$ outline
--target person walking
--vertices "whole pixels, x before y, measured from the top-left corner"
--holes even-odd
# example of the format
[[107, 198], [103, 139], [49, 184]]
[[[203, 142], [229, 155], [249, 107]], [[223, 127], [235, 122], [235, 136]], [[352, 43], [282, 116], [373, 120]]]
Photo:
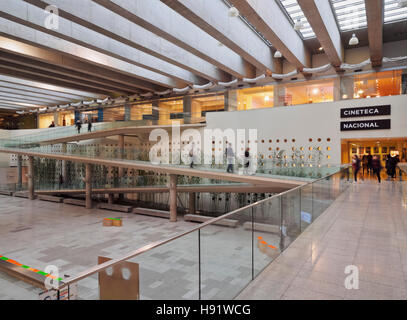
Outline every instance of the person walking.
[[352, 158], [352, 165], [354, 176], [354, 181], [356, 184], [357, 180], [357, 175], [360, 169], [360, 160], [357, 155], [354, 155]]
[[373, 158], [371, 154], [370, 155], [370, 151], [367, 156], [367, 170], [370, 175], [372, 172], [372, 162]]
[[372, 160], [372, 167], [373, 173], [377, 176], [379, 184], [380, 182], [381, 184], [381, 176], [380, 176], [382, 168], [381, 162], [378, 156], [374, 156]]
[[362, 157], [362, 161], [361, 159], [362, 165], [362, 175], [364, 176], [366, 170], [366, 174], [368, 171], [368, 159], [366, 154], [365, 153]]
[[244, 174], [249, 174], [250, 160], [250, 154], [249, 152], [250, 148], [246, 148], [244, 155]]
[[90, 120], [88, 120], [88, 132], [91, 132], [92, 128], [92, 121]]
[[80, 120], [78, 119], [76, 122], [76, 126], [78, 134], [80, 134], [80, 132], [82, 124]]
[[234, 159], [235, 155], [233, 150], [232, 145], [233, 144], [229, 143], [227, 148], [226, 149], [227, 167], [227, 172], [229, 173], [233, 173], [234, 169], [233, 170]]
[[387, 180], [390, 181], [393, 176], [393, 166], [394, 162], [392, 157], [391, 154], [388, 154], [385, 163], [386, 173], [388, 177]]
[[195, 147], [195, 146], [194, 142], [192, 142], [191, 147], [189, 151], [189, 152], [190, 168], [193, 168], [194, 164]]

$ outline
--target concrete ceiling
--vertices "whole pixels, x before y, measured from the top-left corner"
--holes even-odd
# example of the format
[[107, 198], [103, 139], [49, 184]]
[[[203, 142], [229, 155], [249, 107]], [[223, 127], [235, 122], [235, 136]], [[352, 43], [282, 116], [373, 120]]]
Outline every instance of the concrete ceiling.
[[[266, 0], [154, 0], [143, 1], [111, 0], [0, 0], [0, 110], [17, 110], [59, 105], [86, 100], [125, 96], [207, 83], [254, 77], [264, 73], [282, 73], [282, 59], [273, 58], [275, 50], [279, 50], [291, 66], [301, 71], [302, 67], [312, 67], [311, 55], [319, 53], [318, 48], [322, 45], [329, 62], [338, 68], [344, 58], [343, 50], [347, 48], [352, 31], [340, 32], [331, 7], [326, 0], [298, 0], [298, 5], [315, 33], [315, 38], [303, 39], [300, 33], [293, 29], [293, 21], [279, 2]], [[383, 42], [407, 39], [407, 21], [385, 24], [378, 17], [383, 17], [383, 0], [371, 0], [366, 5], [368, 28], [357, 31], [361, 46], [369, 46], [375, 61], [380, 65]], [[58, 10], [58, 28], [47, 28], [45, 23], [51, 16], [45, 9], [50, 5], [56, 6]], [[232, 4], [240, 11], [240, 17], [231, 17], [228, 13]]]

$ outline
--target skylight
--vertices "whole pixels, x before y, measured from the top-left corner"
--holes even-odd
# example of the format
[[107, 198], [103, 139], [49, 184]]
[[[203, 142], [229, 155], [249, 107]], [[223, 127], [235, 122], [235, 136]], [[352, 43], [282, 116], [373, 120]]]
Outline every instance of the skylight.
[[401, 8], [398, 7], [398, 1], [396, 0], [385, 0], [384, 3], [384, 23], [389, 23], [407, 19], [407, 7]]
[[339, 27], [341, 31], [346, 31], [365, 28], [367, 27], [367, 21], [365, 5], [365, 0], [331, 0], [331, 2]]
[[288, 17], [290, 18], [293, 25], [294, 25], [297, 20], [301, 21], [303, 25], [301, 29], [299, 31], [301, 35], [304, 39], [315, 37], [315, 33], [314, 32], [303, 12], [301, 8], [298, 4], [297, 0], [279, 0], [281, 4], [281, 5], [286, 12]]

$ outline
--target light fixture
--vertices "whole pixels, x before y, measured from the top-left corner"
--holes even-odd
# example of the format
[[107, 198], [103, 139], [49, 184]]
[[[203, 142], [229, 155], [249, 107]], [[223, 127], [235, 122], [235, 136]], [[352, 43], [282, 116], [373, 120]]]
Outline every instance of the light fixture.
[[322, 51], [324, 50], [323, 47], [321, 47], [317, 50]]
[[358, 94], [363, 94], [364, 92], [364, 90], [360, 89], [358, 90]]
[[299, 31], [303, 26], [303, 24], [301, 20], [299, 19], [297, 19], [294, 25], [294, 29], [297, 31]]
[[235, 7], [231, 7], [230, 9], [229, 7], [228, 13], [229, 17], [237, 17], [239, 16], [239, 12], [237, 8]]
[[398, 8], [403, 8], [407, 7], [407, 0], [398, 0]]
[[281, 52], [277, 50], [274, 55], [274, 58], [282, 58], [282, 53]]
[[344, 99], [348, 99], [348, 95], [347, 94], [343, 94], [342, 98]]
[[318, 88], [314, 88], [312, 91], [313, 94], [315, 95], [319, 93], [319, 89]]
[[267, 103], [270, 99], [269, 96], [265, 96], [265, 99], [264, 99]]
[[354, 46], [354, 45], [358, 45], [359, 43], [359, 39], [357, 38], [355, 33], [353, 33], [351, 39], [349, 41], [349, 45]]
[[223, 46], [223, 43], [219, 41], [218, 41], [217, 45], [220, 47]]

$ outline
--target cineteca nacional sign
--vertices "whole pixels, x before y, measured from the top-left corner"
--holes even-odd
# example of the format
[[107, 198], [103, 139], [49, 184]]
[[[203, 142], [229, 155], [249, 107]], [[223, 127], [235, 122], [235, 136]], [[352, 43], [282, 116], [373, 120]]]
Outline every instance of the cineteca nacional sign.
[[[353, 108], [344, 108], [340, 110], [341, 118], [360, 118], [373, 117], [378, 116], [391, 115], [391, 105], [380, 105], [378, 106], [369, 106]], [[391, 119], [380, 119], [376, 120], [372, 119], [365, 119], [367, 120], [353, 121], [342, 121], [340, 124], [340, 131], [366, 130], [376, 130], [391, 129]]]

